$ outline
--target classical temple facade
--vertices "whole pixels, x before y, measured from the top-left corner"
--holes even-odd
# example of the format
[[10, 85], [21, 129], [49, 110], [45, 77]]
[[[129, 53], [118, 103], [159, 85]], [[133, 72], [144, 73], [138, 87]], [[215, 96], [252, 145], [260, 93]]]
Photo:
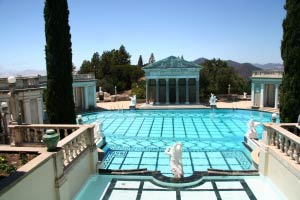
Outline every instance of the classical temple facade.
[[[15, 85], [17, 96], [17, 103], [22, 123], [33, 124], [42, 124], [45, 119], [44, 109], [45, 111], [43, 96], [43, 92], [47, 85], [47, 76], [34, 76], [32, 77], [16, 77], [16, 81]], [[75, 106], [76, 111], [78, 111], [90, 109], [94, 109], [96, 106], [96, 81], [93, 74], [77, 74], [73, 76], [73, 94]], [[5, 101], [9, 106], [9, 85], [6, 78], [0, 78], [0, 104]], [[10, 113], [10, 109], [8, 112]]]
[[280, 85], [282, 81], [282, 79], [283, 71], [255, 71], [252, 73], [251, 82], [251, 99], [252, 107], [272, 107], [276, 109], [278, 108], [279, 102], [279, 95]]
[[171, 56], [164, 59], [148, 65], [143, 68], [145, 72], [146, 80], [146, 103], [152, 102], [155, 104], [191, 104], [189, 103], [198, 104], [199, 102], [199, 82], [201, 66], [196, 64], [192, 62], [187, 61], [182, 58], [178, 58], [174, 56]]

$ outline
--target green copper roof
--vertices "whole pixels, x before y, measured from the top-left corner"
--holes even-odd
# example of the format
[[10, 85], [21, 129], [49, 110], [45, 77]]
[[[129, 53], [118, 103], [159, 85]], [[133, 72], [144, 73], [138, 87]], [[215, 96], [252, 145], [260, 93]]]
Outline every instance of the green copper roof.
[[175, 57], [176, 56], [171, 56], [156, 62], [148, 65], [142, 68], [145, 69], [150, 69], [167, 68], [202, 68], [201, 66], [192, 62], [189, 62], [183, 59]]

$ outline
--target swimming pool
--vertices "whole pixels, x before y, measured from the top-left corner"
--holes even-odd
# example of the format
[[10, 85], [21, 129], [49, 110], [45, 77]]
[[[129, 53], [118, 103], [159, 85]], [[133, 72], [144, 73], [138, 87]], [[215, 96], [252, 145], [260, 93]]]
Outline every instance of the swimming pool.
[[[199, 109], [185, 110], [144, 110], [106, 111], [84, 115], [83, 118], [84, 123], [90, 123], [98, 119], [103, 122], [103, 130], [106, 137], [107, 144], [104, 149], [105, 151], [105, 158], [101, 168], [108, 169], [139, 169], [158, 170], [165, 175], [171, 176], [169, 164], [169, 157], [164, 154], [165, 149], [178, 141], [183, 144], [183, 167], [185, 176], [191, 175], [195, 171], [205, 171], [209, 168], [231, 170], [245, 170], [252, 169], [252, 166], [249, 153], [242, 143], [244, 135], [247, 131], [247, 124], [251, 117], [254, 121], [263, 122], [271, 122], [271, 113], [245, 110], [218, 109], [214, 110], [208, 109]], [[260, 125], [257, 129], [260, 137], [264, 128]]]

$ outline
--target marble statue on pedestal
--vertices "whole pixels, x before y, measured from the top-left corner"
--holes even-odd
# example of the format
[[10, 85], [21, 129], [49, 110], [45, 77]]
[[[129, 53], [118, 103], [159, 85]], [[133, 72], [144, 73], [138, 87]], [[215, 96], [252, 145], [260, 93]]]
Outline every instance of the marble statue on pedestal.
[[216, 97], [212, 92], [211, 95], [209, 102], [211, 107], [215, 107], [216, 105], [216, 101], [217, 101]]
[[174, 145], [166, 148], [165, 153], [166, 154], [170, 156], [170, 167], [172, 172], [174, 176], [174, 178], [183, 178], [184, 174], [183, 172], [182, 157], [182, 145], [180, 142], [176, 142]]
[[129, 97], [131, 100], [130, 106], [136, 106], [136, 95], [131, 96], [133, 97]]
[[102, 128], [103, 124], [100, 120], [97, 120], [91, 124], [95, 124], [94, 129], [94, 138], [96, 139], [100, 139], [105, 137], [103, 133], [103, 132]]
[[128, 97], [132, 100], [131, 101], [129, 108], [131, 109], [135, 109], [136, 107], [136, 95], [133, 95], [131, 98], [130, 96]]
[[258, 134], [256, 130], [256, 127], [262, 123], [260, 122], [254, 122], [253, 119], [250, 119], [248, 123], [248, 130], [246, 134], [251, 139], [258, 139]]

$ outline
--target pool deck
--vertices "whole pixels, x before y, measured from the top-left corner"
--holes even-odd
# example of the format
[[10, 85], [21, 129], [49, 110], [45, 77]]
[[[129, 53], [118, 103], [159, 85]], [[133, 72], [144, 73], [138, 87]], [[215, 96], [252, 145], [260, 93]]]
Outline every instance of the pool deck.
[[[182, 104], [176, 105], [172, 104], [168, 105], [163, 104], [157, 105], [141, 103], [138, 103], [136, 106], [137, 109], [176, 109], [180, 108], [184, 109], [205, 108], [209, 108], [209, 106], [201, 104]], [[97, 107], [101, 109], [109, 110], [128, 109], [130, 105], [130, 101], [118, 101], [116, 102], [103, 102], [97, 103]], [[235, 102], [217, 102], [217, 108], [239, 109], [251, 109], [251, 101], [239, 101]], [[265, 107], [258, 110], [263, 111], [275, 113], [279, 113], [279, 110], [273, 108]]]

